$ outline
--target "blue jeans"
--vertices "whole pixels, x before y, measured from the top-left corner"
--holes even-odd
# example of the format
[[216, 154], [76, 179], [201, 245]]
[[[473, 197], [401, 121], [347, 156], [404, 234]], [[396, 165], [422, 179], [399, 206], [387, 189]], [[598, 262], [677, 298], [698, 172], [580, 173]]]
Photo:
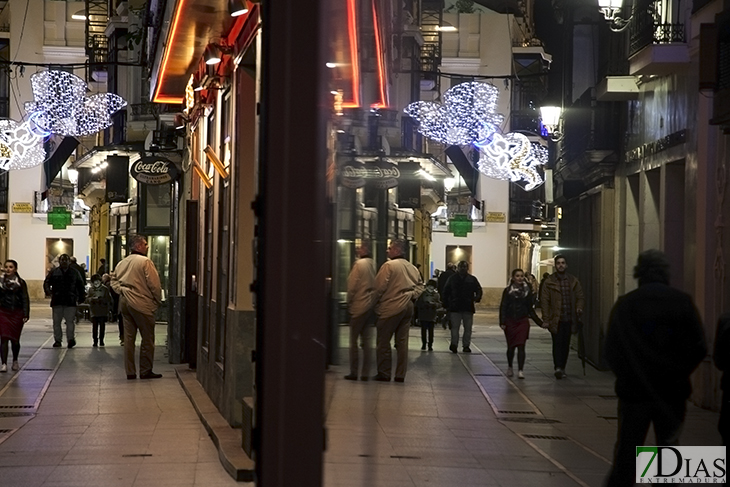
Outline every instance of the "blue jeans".
[[470, 347], [474, 313], [470, 312], [449, 312], [449, 318], [451, 325], [451, 346], [455, 346], [458, 347], [459, 339], [459, 333], [462, 322], [464, 327], [463, 340], [462, 338], [464, 348]]

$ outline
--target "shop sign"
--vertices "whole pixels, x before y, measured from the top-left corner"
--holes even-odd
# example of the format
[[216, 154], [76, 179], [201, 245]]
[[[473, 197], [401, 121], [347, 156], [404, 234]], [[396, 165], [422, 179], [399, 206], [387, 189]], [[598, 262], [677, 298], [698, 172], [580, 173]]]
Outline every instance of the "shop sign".
[[487, 212], [486, 217], [486, 222], [491, 223], [506, 223], [506, 214], [503, 212]]
[[362, 187], [367, 183], [378, 189], [388, 189], [398, 186], [398, 181], [401, 176], [398, 166], [385, 162], [367, 163], [363, 164], [355, 161], [350, 161], [340, 168], [340, 181], [343, 186], [350, 188], [358, 188]]
[[159, 185], [168, 183], [177, 179], [179, 175], [179, 171], [173, 162], [161, 157], [152, 156], [142, 158], [133, 164], [131, 168], [131, 174], [134, 179], [141, 183], [151, 185]]
[[15, 213], [32, 213], [33, 210], [32, 205], [30, 202], [17, 202], [12, 204], [12, 212]]

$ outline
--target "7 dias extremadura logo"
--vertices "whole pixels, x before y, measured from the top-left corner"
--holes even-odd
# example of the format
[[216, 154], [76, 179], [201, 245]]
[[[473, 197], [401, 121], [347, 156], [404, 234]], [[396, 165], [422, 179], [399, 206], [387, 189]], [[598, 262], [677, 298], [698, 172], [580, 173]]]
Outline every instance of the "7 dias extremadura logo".
[[690, 446], [681, 447], [659, 446], [642, 446], [636, 448], [636, 482], [646, 484], [684, 483], [689, 484], [721, 484], [726, 482], [726, 447]]

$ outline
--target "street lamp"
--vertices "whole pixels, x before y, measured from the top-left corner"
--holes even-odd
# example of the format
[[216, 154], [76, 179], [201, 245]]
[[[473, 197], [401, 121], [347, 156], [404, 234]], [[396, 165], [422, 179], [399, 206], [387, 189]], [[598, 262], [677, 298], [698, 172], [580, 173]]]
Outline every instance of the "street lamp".
[[540, 108], [542, 123], [553, 141], [558, 141], [562, 138], [562, 134], [560, 126], [562, 112], [562, 108], [558, 106], [544, 106]]
[[623, 6], [623, 0], [598, 0], [599, 10], [603, 13], [605, 20], [609, 21], [611, 30], [615, 32], [619, 32], [625, 29], [633, 18], [633, 13], [627, 20], [619, 16]]

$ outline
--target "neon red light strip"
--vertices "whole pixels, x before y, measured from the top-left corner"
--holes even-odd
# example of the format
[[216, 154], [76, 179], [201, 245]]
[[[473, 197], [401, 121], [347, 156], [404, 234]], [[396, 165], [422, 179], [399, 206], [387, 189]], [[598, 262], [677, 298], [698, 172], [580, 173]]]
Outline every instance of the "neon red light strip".
[[360, 75], [357, 28], [356, 5], [356, 0], [347, 0], [348, 27], [348, 31], [350, 43], [350, 49], [352, 77], [352, 87], [353, 97], [352, 101], [344, 102], [341, 106], [348, 108], [360, 107]]
[[376, 0], [372, 0], [373, 19], [375, 38], [379, 82], [380, 100], [378, 103], [372, 105], [372, 107], [383, 108], [388, 106], [388, 101], [386, 97], [386, 89], [385, 70], [381, 34], [379, 26], [376, 4]]
[[158, 77], [158, 82], [155, 88], [155, 94], [153, 98], [153, 102], [160, 103], [181, 103], [184, 97], [175, 97], [167, 95], [160, 95], [161, 88], [167, 68], [170, 53], [172, 49], [172, 44], [175, 38], [175, 34], [180, 20], [180, 16], [185, 0], [178, 0], [178, 4], [173, 18], [172, 25], [161, 64], [160, 73]]

